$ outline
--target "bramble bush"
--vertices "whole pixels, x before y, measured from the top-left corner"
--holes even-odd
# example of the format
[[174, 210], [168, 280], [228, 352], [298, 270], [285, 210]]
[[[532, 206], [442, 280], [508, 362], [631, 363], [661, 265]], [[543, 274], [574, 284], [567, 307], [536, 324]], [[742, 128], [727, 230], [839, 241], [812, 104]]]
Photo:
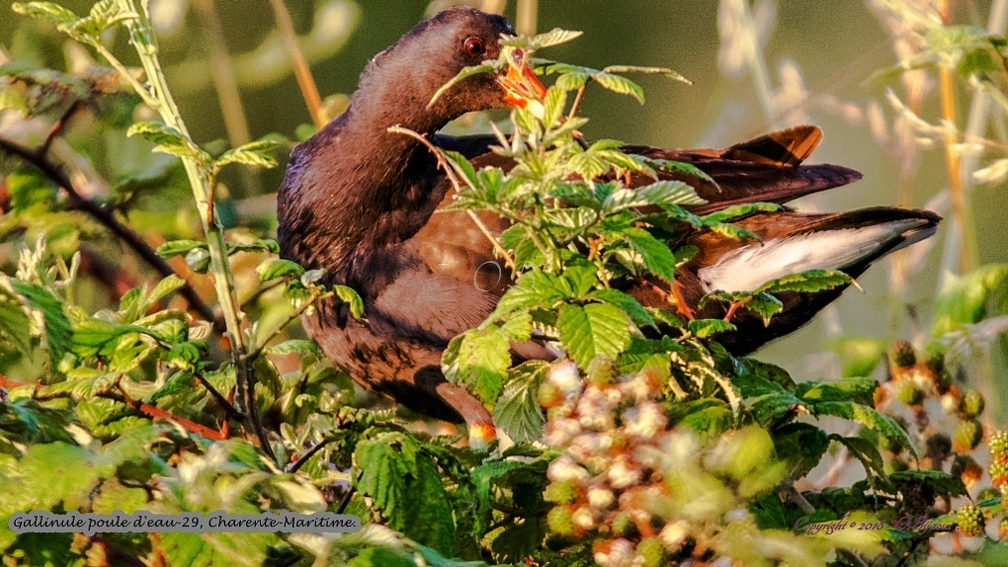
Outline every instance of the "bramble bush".
[[[1008, 443], [1003, 434], [991, 438], [990, 483], [983, 482], [983, 397], [959, 384], [959, 362], [945, 355], [986, 336], [1008, 280], [1008, 266], [985, 266], [949, 284], [938, 301], [929, 344], [870, 345], [849, 358], [841, 381], [796, 381], [781, 368], [747, 357], [734, 357], [717, 343], [718, 334], [732, 330], [731, 313], [748, 308], [769, 321], [783, 307], [775, 293], [819, 291], [850, 283], [844, 274], [820, 270], [789, 276], [744, 293], [710, 295], [732, 307], [726, 320], [693, 319], [686, 313], [645, 308], [615, 284], [647, 277], [672, 295], [677, 269], [697, 251], [675, 243], [690, 230], [713, 230], [744, 241], [757, 238], [730, 221], [778, 205], [750, 204], [699, 217], [683, 207], [703, 203], [686, 183], [657, 180], [656, 172], [673, 168], [706, 177], [690, 165], [626, 154], [616, 140], [584, 141], [577, 103], [592, 84], [645, 101], [641, 88], [624, 75], [633, 71], [678, 76], [669, 70], [616, 66], [599, 70], [530, 58], [533, 53], [579, 35], [565, 30], [505, 40], [501, 59], [463, 72], [459, 78], [524, 60], [557, 77], [541, 108], [514, 110], [497, 152], [518, 164], [509, 171], [475, 168], [460, 155], [433, 148], [457, 188], [456, 209], [489, 210], [513, 223], [495, 242], [516, 280], [487, 321], [451, 341], [443, 359], [444, 374], [493, 408], [494, 421], [512, 442], [474, 450], [454, 436], [425, 434], [390, 411], [369, 409], [345, 375], [330, 366], [316, 345], [286, 330], [320, 298], [337, 295], [357, 318], [367, 315], [353, 289], [320, 286], [321, 274], [276, 257], [277, 246], [263, 227], [222, 228], [219, 175], [228, 164], [274, 168], [279, 136], [230, 149], [192, 141], [164, 80], [145, 2], [102, 0], [83, 18], [50, 2], [17, 3], [14, 11], [49, 22], [74, 42], [90, 47], [108, 65], [67, 72], [11, 61], [0, 68], [0, 139], [7, 197], [0, 236], [18, 255], [0, 276], [0, 520], [26, 510], [182, 514], [333, 511], [361, 516], [365, 529], [351, 534], [199, 533], [18, 534], [0, 527], [5, 565], [452, 565], [495, 563], [534, 565], [913, 565], [939, 553], [989, 561], [1005, 553], [988, 537], [964, 553], [961, 540], [983, 537], [985, 520], [1003, 513], [1000, 490], [1008, 484]], [[114, 306], [101, 306], [93, 281], [110, 268], [115, 282], [129, 277], [100, 251], [110, 233], [164, 277], [117, 292]], [[510, 365], [509, 343], [534, 338], [554, 344], [559, 359]], [[809, 478], [821, 462], [859, 461], [865, 473], [854, 483]], [[143, 70], [126, 67], [104, 43], [107, 30], [125, 28]], [[196, 206], [169, 219], [150, 212], [178, 198], [187, 185]], [[964, 41], [957, 47], [972, 56], [1002, 54], [1004, 43]], [[136, 228], [150, 218], [164, 241], [154, 254]], [[623, 184], [631, 174], [656, 181], [633, 191]], [[137, 168], [123, 168], [118, 153], [136, 157]], [[78, 130], [73, 120], [86, 113], [94, 125]], [[216, 295], [215, 309], [201, 302], [206, 292]], [[932, 538], [959, 527], [932, 549]], [[976, 505], [952, 506], [971, 494]]]

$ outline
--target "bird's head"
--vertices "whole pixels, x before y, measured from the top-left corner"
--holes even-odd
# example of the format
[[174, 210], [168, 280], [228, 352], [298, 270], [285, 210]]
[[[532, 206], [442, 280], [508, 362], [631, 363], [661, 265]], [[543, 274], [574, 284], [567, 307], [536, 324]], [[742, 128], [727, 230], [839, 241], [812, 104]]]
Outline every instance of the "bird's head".
[[[499, 57], [502, 48], [499, 41], [502, 36], [514, 36], [514, 30], [503, 16], [484, 13], [470, 8], [453, 8], [419, 23], [396, 43], [376, 56], [363, 73], [358, 90], [354, 97], [354, 104], [379, 122], [375, 126], [399, 125], [422, 132], [431, 132], [467, 112], [526, 105], [529, 101], [544, 96], [545, 88], [523, 60], [506, 66], [496, 73], [478, 73], [458, 81], [439, 94], [440, 89], [464, 69]], [[432, 103], [435, 94], [440, 95]]]

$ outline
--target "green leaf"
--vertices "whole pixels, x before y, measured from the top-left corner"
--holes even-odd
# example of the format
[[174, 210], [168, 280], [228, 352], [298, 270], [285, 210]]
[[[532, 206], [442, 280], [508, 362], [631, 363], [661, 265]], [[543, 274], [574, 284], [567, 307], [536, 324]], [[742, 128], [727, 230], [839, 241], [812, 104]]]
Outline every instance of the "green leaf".
[[889, 473], [889, 479], [899, 485], [910, 484], [919, 487], [926, 487], [935, 494], [954, 496], [967, 496], [967, 490], [960, 478], [945, 472], [936, 470], [905, 470]]
[[272, 239], [257, 239], [251, 242], [245, 243], [228, 244], [228, 254], [229, 256], [239, 252], [279, 254], [280, 250], [278, 243]]
[[746, 303], [745, 307], [761, 316], [765, 325], [769, 325], [771, 317], [782, 311], [784, 307], [783, 303], [779, 299], [772, 295], [765, 293], [760, 293], [752, 296], [752, 299]]
[[762, 212], [776, 212], [782, 209], [781, 205], [774, 203], [758, 203], [749, 203], [731, 206], [716, 212], [701, 217], [705, 224], [714, 224], [732, 221], [732, 220]]
[[77, 21], [81, 18], [73, 12], [53, 2], [17, 2], [11, 5], [13, 12], [35, 18], [46, 20], [58, 25], [66, 25]]
[[225, 152], [213, 162], [213, 170], [218, 171], [227, 165], [235, 163], [271, 168], [277, 167], [278, 163], [272, 154], [280, 145], [276, 140], [257, 140]]
[[670, 68], [622, 65], [613, 65], [605, 67], [602, 71], [604, 73], [621, 74], [630, 73], [655, 74], [659, 74], [692, 85], [692, 81]]
[[455, 527], [453, 519], [453, 511], [437, 468], [428, 456], [420, 454], [416, 461], [416, 474], [408, 478], [405, 486], [408, 497], [404, 500], [401, 513], [396, 515], [396, 520], [390, 519], [390, 527], [401, 531], [410, 538], [445, 554], [450, 554], [454, 551], [455, 535]]
[[185, 255], [185, 260], [190, 269], [197, 273], [206, 273], [209, 268], [211, 260], [209, 249], [202, 247], [194, 247]]
[[[532, 556], [540, 547], [547, 533], [548, 528], [545, 517], [539, 516], [526, 519], [520, 523], [512, 523], [506, 526], [503, 531], [496, 536], [490, 544], [495, 560], [514, 564], [521, 565], [524, 558]], [[570, 565], [580, 565], [584, 563], [578, 562]]]
[[914, 445], [904, 429], [892, 418], [868, 406], [852, 402], [838, 401], [827, 401], [811, 405], [810, 409], [817, 415], [829, 415], [844, 418], [859, 423], [885, 437], [898, 443], [902, 446], [914, 450]]
[[189, 159], [194, 161], [203, 168], [207, 168], [211, 160], [210, 155], [199, 147], [187, 136], [177, 129], [161, 122], [136, 122], [127, 131], [128, 136], [139, 135], [148, 141], [155, 144], [154, 152], [167, 153], [185, 159]]
[[351, 314], [356, 319], [360, 319], [364, 313], [364, 307], [362, 299], [354, 289], [347, 286], [339, 285], [334, 285], [332, 290], [340, 300], [349, 305]]
[[404, 503], [410, 496], [407, 490], [407, 476], [417, 477], [417, 453], [419, 448], [415, 439], [406, 433], [396, 432], [382, 432], [358, 442], [354, 451], [355, 460], [360, 471], [360, 475], [355, 477], [355, 486], [362, 494], [372, 498], [376, 509], [386, 518], [400, 526], [403, 521], [401, 514]]
[[501, 67], [501, 63], [497, 61], [487, 61], [475, 66], [468, 66], [464, 68], [450, 80], [439, 88], [432, 97], [427, 106], [429, 109], [446, 92], [462, 80], [471, 76], [484, 73], [492, 73], [497, 71]]
[[[15, 298], [0, 294], [0, 336], [5, 342], [9, 341], [15, 343], [18, 350], [24, 354], [30, 354], [32, 346], [31, 322], [21, 302]], [[0, 342], [0, 352], [4, 352], [8, 346]]]
[[503, 38], [500, 42], [502, 46], [513, 47], [526, 48], [530, 50], [535, 50], [553, 46], [568, 42], [581, 36], [584, 32], [580, 31], [564, 30], [559, 28], [555, 28], [550, 31], [538, 34], [530, 38], [514, 37]]
[[659, 180], [649, 185], [636, 189], [636, 193], [647, 203], [660, 206], [677, 205], [700, 205], [708, 203], [697, 194], [694, 188], [683, 182], [677, 181]]
[[758, 288], [757, 293], [777, 294], [783, 292], [796, 292], [815, 293], [846, 285], [851, 282], [851, 277], [842, 272], [833, 270], [810, 270], [797, 274], [792, 274], [766, 283]]
[[465, 183], [471, 187], [479, 187], [479, 179], [476, 174], [476, 170], [465, 156], [457, 152], [449, 151], [445, 151], [444, 154], [455, 173], [460, 176]]
[[593, 74], [591, 78], [608, 90], [621, 94], [633, 96], [641, 105], [645, 102], [643, 89], [633, 81], [619, 75], [614, 75], [603, 72], [601, 73]]
[[510, 377], [494, 409], [493, 422], [517, 443], [537, 441], [542, 435], [542, 428], [545, 422], [545, 418], [539, 405], [537, 397], [539, 386], [550, 368], [549, 364], [543, 361], [528, 361], [511, 370]]
[[297, 354], [304, 355], [313, 355], [317, 358], [322, 358], [322, 352], [318, 345], [313, 340], [297, 339], [290, 339], [268, 348], [267, 353], [275, 355]]
[[603, 304], [589, 304], [584, 306], [564, 305], [560, 308], [557, 326], [561, 340], [575, 361], [581, 368], [586, 369], [593, 359], [599, 356], [605, 356], [614, 359], [630, 344], [630, 335], [627, 315], [621, 310], [611, 305]]
[[689, 322], [688, 327], [689, 331], [694, 335], [700, 338], [708, 338], [718, 333], [727, 332], [736, 330], [736, 326], [731, 323], [720, 319], [697, 319]]
[[25, 298], [30, 305], [42, 312], [45, 329], [46, 344], [52, 369], [56, 369], [65, 354], [71, 347], [73, 332], [71, 325], [63, 309], [62, 303], [46, 290], [40, 287], [15, 280], [10, 280], [12, 288], [19, 294]]
[[992, 296], [1004, 296], [1008, 288], [1008, 264], [989, 264], [958, 278], [949, 278], [943, 286], [936, 303], [934, 321], [931, 331], [932, 337], [939, 337], [964, 325], [978, 323], [987, 316]]
[[867, 376], [871, 374], [881, 361], [887, 347], [887, 343], [881, 340], [864, 337], [840, 337], [829, 342], [829, 348], [839, 355], [842, 366], [842, 377], [848, 377]]
[[207, 248], [206, 242], [194, 240], [174, 240], [166, 242], [158, 247], [156, 251], [161, 257], [166, 258], [187, 254], [194, 249], [199, 248]]
[[552, 125], [557, 123], [562, 115], [566, 107], [567, 97], [566, 91], [560, 88], [552, 87], [547, 92], [544, 102], [544, 111], [543, 122], [547, 125]]
[[568, 165], [572, 171], [576, 173], [586, 180], [594, 179], [606, 173], [610, 169], [610, 165], [606, 162], [594, 152], [584, 152], [573, 155], [568, 161]]
[[562, 287], [558, 281], [558, 276], [551, 274], [547, 274], [537, 270], [533, 270], [522, 275], [514, 286], [510, 288], [500, 300], [494, 312], [487, 320], [495, 321], [505, 317], [516, 311], [532, 309], [538, 307], [551, 307], [558, 301], [566, 297]]
[[305, 269], [295, 262], [288, 260], [276, 258], [270, 258], [259, 265], [256, 269], [260, 282], [265, 282], [282, 277], [291, 277], [298, 278], [305, 273]]
[[870, 481], [884, 477], [885, 473], [883, 460], [876, 445], [872, 442], [866, 439], [857, 437], [848, 437], [832, 434], [829, 439], [838, 441], [846, 447], [864, 466], [868, 474]]
[[471, 330], [452, 339], [442, 357], [442, 371], [449, 382], [466, 386], [471, 391], [483, 402], [495, 402], [500, 395], [511, 362], [509, 342], [496, 326], [483, 330]]
[[613, 305], [621, 309], [627, 313], [633, 322], [639, 326], [650, 326], [655, 327], [656, 323], [654, 317], [633, 297], [621, 291], [614, 289], [598, 289], [591, 292], [587, 297], [594, 299]]
[[676, 260], [674, 255], [666, 243], [655, 238], [648, 232], [641, 228], [632, 227], [623, 230], [623, 236], [640, 256], [645, 268], [650, 272], [670, 283], [674, 281]]

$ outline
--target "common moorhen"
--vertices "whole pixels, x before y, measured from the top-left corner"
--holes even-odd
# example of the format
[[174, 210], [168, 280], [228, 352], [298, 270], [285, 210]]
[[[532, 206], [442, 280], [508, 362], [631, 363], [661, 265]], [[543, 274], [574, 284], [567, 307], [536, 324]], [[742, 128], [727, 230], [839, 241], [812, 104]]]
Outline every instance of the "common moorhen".
[[[390, 396], [411, 409], [443, 420], [468, 422], [471, 436], [492, 433], [491, 417], [481, 403], [461, 387], [447, 383], [440, 369], [442, 352], [452, 337], [479, 324], [494, 308], [509, 278], [483, 268], [495, 259], [490, 243], [463, 212], [432, 213], [450, 200], [451, 187], [432, 154], [419, 141], [386, 130], [396, 124], [430, 137], [437, 145], [473, 157], [475, 165], [503, 165], [501, 156], [487, 152], [493, 137], [449, 137], [436, 132], [463, 113], [516, 104], [515, 92], [542, 93], [542, 86], [530, 71], [510, 69], [506, 75], [479, 74], [463, 79], [428, 107], [434, 93], [463, 68], [499, 56], [498, 37], [514, 33], [504, 17], [458, 7], [420, 23], [367, 65], [347, 111], [293, 151], [278, 197], [278, 238], [283, 256], [310, 268], [326, 268], [328, 283], [349, 285], [359, 292], [365, 304], [365, 320], [352, 319], [343, 303], [327, 300], [302, 320], [308, 332], [360, 385]], [[842, 213], [802, 214], [788, 210], [749, 215], [736, 223], [758, 235], [763, 242], [739, 241], [709, 231], [687, 237], [701, 251], [677, 274], [687, 304], [694, 310], [700, 297], [713, 290], [744, 291], [781, 276], [814, 268], [832, 268], [857, 276], [880, 256], [933, 234], [940, 217], [928, 211], [874, 208]], [[628, 146], [627, 152], [695, 164], [717, 184], [683, 173], [661, 173], [664, 178], [687, 180], [708, 203], [691, 210], [707, 214], [734, 204], [758, 201], [783, 203], [804, 195], [859, 180], [858, 172], [836, 165], [800, 165], [822, 138], [818, 127], [800, 126], [719, 150], [670, 150]], [[733, 320], [739, 330], [717, 337], [733, 354], [744, 354], [775, 338], [794, 331], [841, 294], [843, 287], [816, 294], [780, 293], [785, 308], [766, 325], [759, 316], [740, 311]], [[669, 308], [669, 304], [647, 285], [628, 289], [645, 305]], [[493, 214], [479, 214], [490, 231], [503, 231], [507, 223]], [[722, 317], [725, 305], [710, 301], [696, 316]], [[543, 356], [527, 346], [515, 358]]]

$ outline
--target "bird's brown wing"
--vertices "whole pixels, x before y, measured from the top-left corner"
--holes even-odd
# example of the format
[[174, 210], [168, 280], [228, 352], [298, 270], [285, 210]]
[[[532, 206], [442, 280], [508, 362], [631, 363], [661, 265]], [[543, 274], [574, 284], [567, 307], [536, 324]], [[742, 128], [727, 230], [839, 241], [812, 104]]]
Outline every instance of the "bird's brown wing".
[[[633, 146], [624, 147], [623, 151], [657, 160], [665, 160], [689, 163], [706, 173], [713, 181], [679, 170], [666, 170], [659, 173], [661, 179], [682, 181], [692, 186], [708, 204], [690, 207], [696, 214], [708, 214], [734, 205], [756, 202], [784, 203], [804, 196], [851, 183], [860, 179], [862, 174], [852, 169], [831, 164], [802, 165], [822, 140], [822, 131], [816, 126], [799, 126], [769, 134], [719, 150], [680, 150]], [[652, 181], [645, 176], [634, 176], [634, 185], [647, 183]]]

